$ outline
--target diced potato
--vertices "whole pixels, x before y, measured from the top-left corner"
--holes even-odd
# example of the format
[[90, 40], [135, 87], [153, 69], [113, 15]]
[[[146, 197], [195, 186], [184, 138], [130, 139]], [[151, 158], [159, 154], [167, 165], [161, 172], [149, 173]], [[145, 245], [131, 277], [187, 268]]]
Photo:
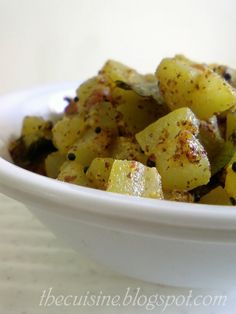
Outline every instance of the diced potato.
[[104, 66], [99, 73], [105, 80], [109, 82], [112, 87], [112, 95], [114, 99], [113, 91], [114, 87], [118, 87], [124, 90], [129, 91], [133, 91], [136, 95], [148, 98], [154, 100], [161, 103], [162, 98], [160, 96], [159, 90], [156, 77], [152, 74], [148, 74], [144, 75], [139, 73], [135, 70], [123, 64], [113, 60], [109, 60]]
[[95, 88], [96, 88], [98, 81], [97, 77], [93, 77], [80, 84], [80, 85], [76, 91], [76, 93], [78, 97], [80, 103], [82, 106], [91, 95]]
[[[181, 130], [185, 130], [190, 132], [194, 135], [197, 136], [199, 132], [199, 121], [193, 113], [189, 108], [181, 108], [172, 112], [153, 123], [149, 125], [146, 129], [135, 135], [138, 142], [142, 148], [145, 146], [144, 152], [150, 154], [150, 146], [154, 146], [156, 144], [161, 144], [165, 143], [165, 140], [169, 138], [174, 140]], [[160, 143], [157, 142], [157, 138], [161, 137], [160, 139]]]
[[117, 111], [122, 114], [121, 127], [122, 125], [125, 131], [125, 134], [129, 135], [133, 135], [143, 129], [151, 123], [168, 113], [168, 109], [166, 106], [158, 104], [157, 102], [152, 99], [146, 99], [138, 95], [132, 91], [125, 91], [120, 89], [114, 91], [114, 96], [118, 103], [117, 107]]
[[60, 171], [60, 169], [62, 165], [65, 161], [65, 156], [61, 154], [61, 153], [57, 151], [58, 152], [54, 152], [48, 155], [45, 160], [45, 167], [46, 175], [49, 177], [53, 178], [57, 178]]
[[144, 165], [144, 189], [141, 196], [151, 198], [163, 199], [164, 198], [162, 188], [161, 177], [158, 172], [156, 168], [152, 167], [153, 168], [145, 167]]
[[190, 190], [201, 185], [207, 184], [210, 178], [210, 165], [205, 151], [203, 147], [195, 136], [198, 134], [198, 121], [190, 109], [186, 108], [180, 108], [161, 118], [136, 135], [136, 139], [147, 156], [156, 163], [156, 166], [162, 178], [162, 182], [164, 190], [170, 190], [174, 189], [181, 190]]
[[114, 134], [115, 136], [117, 133], [117, 119], [119, 118], [119, 114], [118, 113], [114, 107], [110, 102], [103, 102], [95, 104], [93, 107], [92, 106], [86, 117], [86, 126], [88, 126], [95, 129], [97, 127], [108, 130]]
[[90, 129], [78, 140], [73, 144], [69, 150], [67, 155], [68, 159], [72, 159], [71, 156], [79, 163], [84, 166], [88, 167], [94, 158], [98, 157], [110, 157], [109, 149], [109, 145], [113, 138], [113, 134], [107, 130], [102, 130], [104, 129], [99, 130], [99, 133], [96, 133], [96, 130]]
[[201, 204], [206, 204], [223, 205], [232, 205], [226, 192], [221, 186], [218, 186], [218, 187], [214, 189], [202, 197], [200, 201]]
[[115, 160], [112, 167], [109, 178], [107, 191], [125, 194], [130, 195], [162, 199], [163, 195], [161, 182], [161, 178], [156, 169], [157, 168], [149, 168], [140, 163], [135, 161]]
[[99, 73], [103, 76], [108, 77], [108, 79], [112, 82], [120, 81], [139, 82], [140, 80], [141, 75], [135, 70], [117, 61], [113, 60], [108, 60], [103, 67]]
[[168, 191], [163, 191], [164, 193], [164, 199], [174, 201], [180, 202], [184, 202], [193, 203], [194, 201], [194, 199], [191, 193], [187, 191], [183, 190], [170, 190]]
[[79, 100], [77, 104], [79, 113], [89, 112], [90, 109], [96, 104], [102, 102], [106, 101], [104, 100], [110, 101], [111, 99], [111, 88], [104, 78], [100, 75], [86, 81], [80, 85], [76, 92]]
[[180, 54], [172, 58], [163, 59], [154, 74], [140, 74], [135, 70], [119, 62], [112, 60], [107, 61], [97, 75], [81, 84], [76, 91], [77, 96], [73, 98], [65, 98], [68, 102], [62, 118], [54, 124], [38, 116], [24, 118], [21, 136], [9, 145], [9, 152], [14, 163], [28, 170], [67, 182], [89, 187], [136, 196], [187, 202], [195, 202], [236, 205], [236, 71], [224, 66], [199, 64], [188, 59]]
[[114, 159], [127, 160], [133, 160], [141, 162], [141, 163], [146, 164], [147, 160], [146, 156], [141, 149], [140, 145], [136, 142], [136, 140], [129, 137], [117, 137], [113, 144], [111, 148], [111, 155]]
[[[100, 72], [100, 74], [104, 79], [109, 81], [109, 85], [111, 88], [111, 96], [113, 104], [116, 104], [118, 112], [121, 113], [122, 120], [117, 115], [117, 121], [122, 130], [124, 130], [123, 135], [127, 135], [134, 134], [141, 130], [149, 124], [168, 112], [168, 108], [157, 103], [155, 99], [158, 90], [156, 78], [152, 75], [141, 75], [136, 71], [118, 62], [111, 60], [109, 60], [104, 66]], [[156, 85], [156, 89], [152, 87]]]
[[[228, 195], [232, 198], [233, 198], [233, 203], [236, 202], [235, 199], [236, 201], [236, 152], [233, 157], [227, 167], [226, 171], [225, 188], [226, 191]], [[233, 205], [235, 205], [234, 203]]]
[[228, 140], [232, 139], [232, 135], [234, 137], [236, 137], [236, 112], [229, 112], [227, 115], [226, 120], [227, 118], [226, 123], [226, 139]]
[[88, 181], [86, 175], [84, 171], [84, 167], [79, 163], [76, 161], [65, 161], [61, 167], [59, 174], [57, 178], [58, 180], [83, 186], [89, 186]]
[[217, 118], [218, 117], [214, 116], [212, 118], [207, 121], [200, 121], [199, 134], [199, 139], [201, 143], [207, 152], [208, 157], [211, 162], [212, 162], [217, 154], [221, 151], [224, 146], [225, 141], [224, 140], [222, 136], [218, 125]]
[[172, 111], [181, 107], [189, 107], [201, 120], [206, 120], [215, 114], [225, 111], [235, 106], [236, 102], [236, 94], [235, 89], [231, 86], [222, 78], [208, 67], [205, 65], [195, 63], [182, 57], [177, 57], [173, 58], [167, 58], [162, 61], [158, 67], [156, 73], [161, 93], [165, 101]]
[[41, 136], [39, 137], [43, 137], [47, 136], [50, 137], [51, 135], [52, 122], [46, 120], [41, 117], [37, 116], [26, 116], [23, 121], [22, 132], [22, 136], [25, 136], [36, 133], [37, 134]]
[[52, 130], [53, 138], [53, 142], [55, 146], [60, 152], [62, 154], [66, 154], [71, 146], [77, 139], [81, 137], [85, 130], [85, 123], [84, 118], [78, 115], [75, 115], [71, 116], [66, 116], [61, 120], [56, 123]]
[[108, 180], [113, 163], [114, 160], [111, 158], [95, 158], [92, 162], [87, 172], [86, 173], [89, 183], [91, 187], [103, 190], [106, 190], [107, 186]]
[[130, 91], [134, 92], [137, 96], [141, 96], [147, 98], [150, 100], [155, 100], [159, 103], [161, 99], [160, 95], [156, 77], [152, 74], [148, 74], [144, 75], [139, 73], [135, 70], [119, 62], [112, 60], [108, 60], [103, 67], [99, 73], [106, 83], [108, 83], [111, 88], [112, 94], [112, 99], [117, 99], [113, 92], [117, 90], [116, 87], [120, 87], [122, 90]]
[[40, 117], [36, 116], [26, 116], [23, 121], [23, 124], [21, 133], [23, 137], [26, 147], [28, 147], [33, 143], [39, 140], [40, 138], [51, 139], [52, 135], [51, 136], [52, 123], [51, 121], [47, 121]]

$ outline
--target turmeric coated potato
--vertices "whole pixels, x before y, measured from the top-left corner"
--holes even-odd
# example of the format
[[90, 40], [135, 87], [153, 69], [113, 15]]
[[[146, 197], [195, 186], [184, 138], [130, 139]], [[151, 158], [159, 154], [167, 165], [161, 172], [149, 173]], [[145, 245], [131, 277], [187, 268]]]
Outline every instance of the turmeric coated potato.
[[65, 182], [110, 192], [120, 193], [133, 196], [193, 203], [228, 205], [236, 205], [236, 71], [224, 65], [195, 63], [180, 54], [172, 58], [164, 58], [152, 73], [143, 74], [115, 60], [108, 60], [96, 75], [82, 83], [77, 89], [74, 98], [65, 97], [68, 102], [63, 116], [58, 118], [54, 123], [41, 117], [25, 117], [20, 138], [10, 143], [9, 148], [13, 161], [21, 167]]

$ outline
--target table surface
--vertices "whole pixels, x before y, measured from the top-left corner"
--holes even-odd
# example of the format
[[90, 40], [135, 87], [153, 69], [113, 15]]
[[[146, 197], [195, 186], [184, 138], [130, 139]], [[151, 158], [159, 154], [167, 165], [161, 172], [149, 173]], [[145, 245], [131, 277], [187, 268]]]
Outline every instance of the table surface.
[[[65, 246], [21, 204], [0, 194], [0, 313], [9, 314], [67, 313], [135, 313], [162, 313], [165, 308], [160, 306], [148, 311], [144, 306], [133, 305], [127, 306], [82, 306], [49, 305], [49, 300], [45, 307], [45, 301], [40, 307], [40, 301], [44, 291], [46, 296], [52, 287], [51, 294], [57, 296], [61, 295], [65, 296], [69, 295], [81, 297], [87, 294], [119, 296], [123, 296], [128, 292], [134, 295], [139, 289], [139, 295], [150, 296], [156, 294], [167, 296], [172, 295], [177, 296], [190, 294], [188, 289], [168, 287], [146, 283], [119, 275], [92, 261], [85, 257], [82, 252], [75, 252]], [[168, 306], [164, 312], [168, 314], [173, 313], [180, 314], [206, 314], [235, 313], [236, 305], [236, 293], [231, 291], [205, 291], [192, 289], [194, 295], [206, 295], [227, 294], [227, 305], [218, 307], [214, 306], [202, 307]]]

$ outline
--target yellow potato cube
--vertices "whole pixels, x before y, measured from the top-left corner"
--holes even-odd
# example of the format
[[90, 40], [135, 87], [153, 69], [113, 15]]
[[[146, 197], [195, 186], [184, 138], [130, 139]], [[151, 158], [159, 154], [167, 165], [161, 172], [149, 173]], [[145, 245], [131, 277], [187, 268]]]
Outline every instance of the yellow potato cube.
[[85, 167], [89, 166], [93, 159], [97, 157], [110, 157], [110, 153], [108, 148], [113, 138], [113, 134], [108, 132], [107, 130], [99, 130], [99, 133], [96, 133], [96, 130], [90, 129], [84, 134], [82, 138], [78, 139], [71, 147], [68, 152], [67, 157], [70, 160], [75, 160]]
[[111, 158], [95, 158], [92, 162], [86, 174], [87, 177], [90, 185], [95, 188], [103, 190], [106, 190], [107, 186], [108, 180], [113, 163], [114, 160]]
[[42, 118], [38, 116], [26, 116], [23, 121], [22, 131], [21, 131], [26, 147], [28, 147], [35, 142], [37, 142], [40, 138], [44, 138], [48, 140], [50, 140], [52, 136], [51, 129], [52, 131], [52, 122], [50, 121], [45, 120]]
[[136, 139], [147, 156], [156, 163], [156, 166], [162, 178], [162, 182], [164, 190], [170, 190], [174, 189], [181, 190], [190, 190], [201, 185], [207, 184], [210, 178], [210, 165], [205, 150], [196, 137], [198, 133], [198, 128], [199, 122], [189, 108], [180, 108], [161, 118], [136, 135]]
[[135, 161], [119, 160], [115, 160], [112, 167], [109, 178], [107, 191], [136, 196], [155, 198], [162, 199], [163, 195], [161, 182], [161, 178], [156, 168], [149, 168], [140, 163]]
[[81, 137], [85, 130], [85, 123], [83, 118], [78, 115], [73, 115], [71, 116], [66, 116], [64, 117], [56, 123], [52, 130], [53, 138], [53, 143], [55, 147], [59, 150], [61, 154], [66, 154], [69, 149], [74, 142], [79, 138]]
[[188, 107], [201, 119], [206, 120], [215, 114], [228, 110], [236, 105], [236, 94], [235, 89], [216, 73], [211, 69], [205, 65], [198, 64], [184, 58], [176, 56], [178, 57], [164, 59], [157, 68], [156, 75], [159, 82], [160, 91], [164, 100], [171, 110], [174, 110], [181, 107]]
[[229, 197], [224, 189], [220, 186], [217, 187], [202, 197], [200, 201], [201, 204], [206, 204], [223, 205], [232, 205], [230, 201]]
[[58, 175], [60, 171], [60, 169], [62, 165], [65, 161], [65, 156], [61, 154], [61, 153], [57, 151], [58, 152], [54, 152], [48, 155], [45, 160], [45, 167], [46, 175], [49, 177], [53, 178], [57, 178]]
[[117, 137], [112, 146], [111, 147], [111, 155], [114, 159], [127, 160], [133, 160], [138, 161], [146, 165], [147, 159], [146, 155], [142, 152], [140, 145], [135, 141], [137, 140], [127, 137]]
[[84, 171], [84, 167], [79, 163], [76, 161], [65, 161], [61, 167], [60, 170], [59, 174], [57, 178], [58, 180], [83, 186], [89, 186], [88, 181], [88, 180]]

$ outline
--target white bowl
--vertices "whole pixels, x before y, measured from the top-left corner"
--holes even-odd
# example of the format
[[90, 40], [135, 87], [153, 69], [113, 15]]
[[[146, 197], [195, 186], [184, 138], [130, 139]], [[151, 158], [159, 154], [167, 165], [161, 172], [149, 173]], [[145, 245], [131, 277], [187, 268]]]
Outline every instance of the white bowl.
[[236, 278], [236, 212], [235, 207], [190, 204], [131, 197], [78, 186], [61, 182], [32, 173], [12, 164], [9, 160], [7, 148], [10, 138], [19, 135], [22, 120], [25, 115], [36, 114], [47, 116], [56, 105], [62, 106], [60, 99], [64, 96], [69, 94], [68, 89], [74, 90], [77, 84], [64, 84], [37, 88], [0, 97], [0, 156], [0, 191], [13, 198], [22, 202], [44, 223], [59, 237], [63, 239], [72, 247], [77, 250], [83, 250], [87, 255], [120, 273], [152, 282], [171, 285], [194, 287], [228, 287], [235, 286]]

